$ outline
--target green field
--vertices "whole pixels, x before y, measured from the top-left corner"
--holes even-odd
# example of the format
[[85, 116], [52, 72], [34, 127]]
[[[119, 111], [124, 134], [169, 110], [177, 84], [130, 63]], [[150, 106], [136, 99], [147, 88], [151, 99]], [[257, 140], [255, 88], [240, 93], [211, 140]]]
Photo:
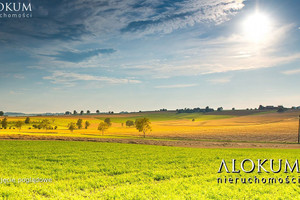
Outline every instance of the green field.
[[299, 183], [295, 184], [217, 184], [217, 177], [231, 176], [236, 177], [286, 177], [286, 175], [298, 177], [297, 173], [281, 173], [277, 174], [257, 173], [247, 174], [243, 173], [237, 174], [217, 173], [220, 163], [222, 159], [230, 160], [234, 158], [240, 161], [246, 158], [255, 159], [287, 159], [294, 161], [299, 154], [300, 150], [260, 149], [201, 149], [124, 144], [83, 142], [49, 141], [0, 141], [1, 150], [0, 159], [0, 178], [13, 178], [17, 180], [21, 178], [51, 178], [53, 182], [43, 183], [0, 183], [0, 198], [5, 199], [221, 199], [275, 199], [294, 199], [300, 196]]

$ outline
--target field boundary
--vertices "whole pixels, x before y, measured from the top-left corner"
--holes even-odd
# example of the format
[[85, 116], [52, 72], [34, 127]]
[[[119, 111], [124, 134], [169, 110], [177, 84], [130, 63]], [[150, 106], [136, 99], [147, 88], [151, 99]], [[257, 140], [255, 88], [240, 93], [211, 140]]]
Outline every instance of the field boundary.
[[281, 143], [276, 143], [272, 142], [272, 143], [239, 142], [209, 141], [185, 140], [166, 140], [144, 139], [117, 138], [95, 138], [81, 137], [59, 136], [46, 136], [40, 135], [42, 136], [30, 135], [12, 134], [10, 135], [0, 135], [0, 140], [45, 140], [68, 141], [83, 141], [96, 142], [115, 143], [138, 144], [152, 145], [165, 146], [188, 147], [193, 148], [261, 148], [284, 149], [300, 149], [300, 144], [296, 144], [288, 143], [287, 144]]

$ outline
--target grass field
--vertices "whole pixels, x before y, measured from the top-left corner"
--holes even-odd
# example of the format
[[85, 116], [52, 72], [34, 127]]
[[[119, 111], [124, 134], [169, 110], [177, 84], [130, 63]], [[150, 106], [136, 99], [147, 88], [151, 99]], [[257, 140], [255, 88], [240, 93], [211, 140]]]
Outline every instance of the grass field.
[[[290, 143], [296, 143], [297, 141], [299, 110], [289, 111], [282, 113], [278, 113], [275, 111], [262, 112], [257, 110], [249, 111], [238, 111], [229, 111], [206, 113], [208, 114], [197, 113], [185, 114], [187, 113], [177, 114], [174, 112], [150, 112], [126, 114], [114, 114], [108, 115], [104, 114], [96, 115], [46, 116], [41, 116], [31, 117], [31, 124], [23, 126], [21, 130], [13, 129], [15, 121], [19, 120], [24, 121], [26, 117], [8, 117], [9, 126], [11, 126], [11, 129], [0, 129], [0, 135], [8, 135], [15, 134], [57, 136], [82, 137], [111, 137], [109, 138], [121, 137], [134, 138], [143, 136], [133, 127], [126, 127], [124, 123], [128, 120], [134, 120], [138, 118], [145, 117], [149, 118], [152, 123], [152, 132], [146, 137], [151, 138], [180, 139], [213, 141], [250, 142], [267, 142]], [[86, 129], [75, 130], [72, 134], [68, 129], [69, 122], [76, 122], [79, 118], [83, 119], [83, 122], [88, 121], [92, 124]], [[53, 125], [58, 126], [57, 130], [50, 130], [46, 131], [32, 128], [32, 124], [37, 124], [44, 119], [49, 119]], [[112, 126], [105, 132], [104, 136], [97, 130], [97, 125], [107, 117], [111, 118]]]
[[125, 144], [83, 142], [49, 141], [0, 141], [1, 150], [0, 159], [0, 178], [43, 178], [51, 178], [53, 182], [43, 183], [20, 183], [0, 184], [0, 198], [5, 199], [222, 199], [297, 199], [300, 195], [299, 184], [241, 184], [217, 184], [217, 177], [280, 177], [285, 178], [287, 174], [291, 177], [298, 177], [297, 173], [281, 173], [277, 174], [257, 173], [247, 174], [243, 173], [235, 174], [217, 173], [222, 159], [229, 160], [234, 158], [238, 161], [248, 158], [253, 160], [266, 158], [279, 159], [288, 159], [292, 161], [298, 158], [300, 150], [252, 149], [202, 149]]

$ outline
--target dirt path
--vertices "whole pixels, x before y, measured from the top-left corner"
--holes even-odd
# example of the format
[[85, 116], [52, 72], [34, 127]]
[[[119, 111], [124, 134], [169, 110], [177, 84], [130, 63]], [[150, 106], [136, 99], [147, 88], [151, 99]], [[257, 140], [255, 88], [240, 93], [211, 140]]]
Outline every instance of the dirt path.
[[143, 144], [150, 145], [169, 146], [186, 147], [197, 148], [265, 148], [288, 149], [300, 149], [300, 144], [294, 144], [272, 143], [257, 143], [235, 142], [221, 142], [205, 141], [183, 140], [164, 140], [142, 139], [133, 139], [121, 138], [123, 139], [115, 138], [95, 138], [81, 137], [47, 136], [40, 136], [24, 135], [20, 135], [14, 134], [16, 135], [0, 135], [0, 140], [51, 140], [74, 141], [80, 141], [103, 142], [119, 143], [136, 144]]

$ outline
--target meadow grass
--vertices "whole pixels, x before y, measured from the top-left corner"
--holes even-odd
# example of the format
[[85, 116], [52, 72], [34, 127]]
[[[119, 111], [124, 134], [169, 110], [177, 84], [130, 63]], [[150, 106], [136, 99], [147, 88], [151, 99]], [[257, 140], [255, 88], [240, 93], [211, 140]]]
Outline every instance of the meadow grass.
[[298, 177], [296, 173], [285, 174], [281, 173], [275, 175], [265, 173], [259, 174], [255, 172], [251, 174], [242, 173], [238, 174], [217, 173], [220, 164], [222, 159], [229, 161], [234, 158], [240, 161], [246, 158], [253, 159], [287, 159], [294, 161], [299, 154], [300, 150], [258, 149], [200, 149], [143, 145], [106, 143], [55, 141], [0, 141], [1, 150], [0, 159], [0, 178], [50, 178], [54, 181], [47, 183], [20, 183], [0, 184], [0, 198], [5, 199], [298, 199], [300, 191], [298, 184], [217, 184], [217, 177], [250, 177], [254, 176], [263, 177], [285, 177], [286, 175]]

